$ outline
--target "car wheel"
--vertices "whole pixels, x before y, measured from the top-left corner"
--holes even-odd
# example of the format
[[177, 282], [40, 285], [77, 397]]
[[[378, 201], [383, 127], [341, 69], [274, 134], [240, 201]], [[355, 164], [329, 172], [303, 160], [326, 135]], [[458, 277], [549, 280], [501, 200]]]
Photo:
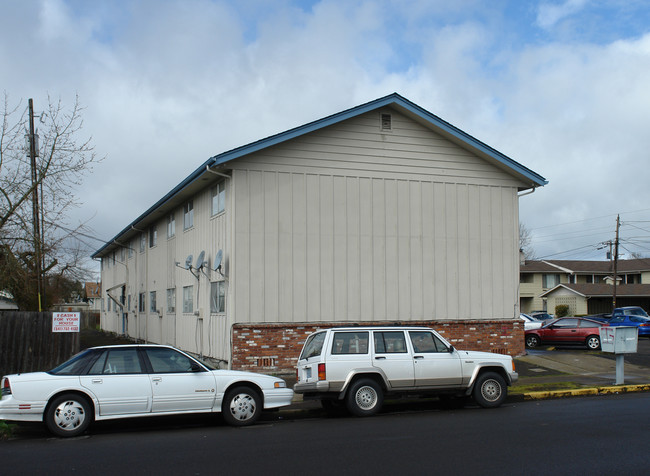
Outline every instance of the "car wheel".
[[88, 427], [92, 420], [92, 408], [87, 399], [79, 395], [73, 394], [64, 394], [53, 399], [48, 405], [45, 416], [45, 423], [50, 432], [57, 436], [64, 437], [74, 437], [84, 432]]
[[587, 338], [586, 343], [587, 347], [591, 350], [596, 350], [600, 349], [600, 340], [599, 336], [593, 335], [592, 335]]
[[258, 393], [249, 387], [243, 386], [232, 388], [227, 392], [222, 407], [224, 419], [229, 425], [236, 426], [244, 426], [253, 424], [258, 420], [262, 409], [262, 402]]
[[380, 410], [383, 403], [383, 391], [378, 383], [371, 379], [361, 379], [352, 384], [347, 394], [346, 401], [346, 405], [349, 411], [356, 416], [370, 416], [375, 414]]
[[497, 373], [491, 372], [485, 372], [479, 376], [474, 386], [473, 393], [474, 400], [481, 406], [485, 408], [492, 408], [500, 406], [507, 396], [507, 387], [505, 381], [502, 376]]
[[538, 347], [540, 344], [540, 340], [538, 336], [534, 335], [530, 334], [532, 335], [527, 335], [525, 338], [525, 343], [527, 347], [532, 348]]

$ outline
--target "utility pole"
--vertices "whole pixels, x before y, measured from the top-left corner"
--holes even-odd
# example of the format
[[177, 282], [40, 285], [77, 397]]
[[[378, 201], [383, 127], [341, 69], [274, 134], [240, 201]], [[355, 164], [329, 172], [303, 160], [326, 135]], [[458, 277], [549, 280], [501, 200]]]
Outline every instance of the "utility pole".
[[38, 311], [42, 311], [41, 299], [42, 293], [41, 248], [40, 220], [39, 211], [38, 186], [38, 173], [36, 165], [37, 147], [34, 126], [34, 122], [33, 99], [31, 97], [28, 102], [29, 106], [29, 149], [31, 169], [33, 214], [33, 226], [34, 230], [33, 234], [34, 248], [34, 266], [37, 284], [38, 300]]
[[619, 235], [620, 221], [620, 215], [617, 215], [616, 226], [616, 232], [614, 246], [614, 268], [613, 297], [612, 306], [613, 306], [612, 310], [617, 307], [616, 303], [617, 295], [617, 284], [618, 274], [617, 270], [618, 260]]

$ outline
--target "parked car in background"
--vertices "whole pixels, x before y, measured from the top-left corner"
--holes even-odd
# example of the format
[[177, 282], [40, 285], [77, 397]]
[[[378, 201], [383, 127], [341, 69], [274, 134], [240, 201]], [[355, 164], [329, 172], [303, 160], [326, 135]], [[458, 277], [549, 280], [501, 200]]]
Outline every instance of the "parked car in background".
[[524, 330], [536, 329], [541, 327], [543, 324], [543, 322], [534, 318], [531, 316], [524, 313], [520, 313], [520, 319], [524, 321]]
[[530, 315], [530, 316], [538, 320], [542, 321], [546, 321], [555, 318], [555, 316], [544, 311], [534, 311], [528, 314]]
[[634, 326], [638, 328], [638, 336], [650, 337], [650, 318], [637, 315], [622, 315], [618, 314], [620, 315], [611, 318], [608, 322], [609, 326]]
[[380, 411], [385, 395], [413, 394], [418, 395], [438, 395], [444, 397], [462, 397], [471, 395], [481, 407], [496, 407], [502, 404], [507, 394], [507, 387], [518, 379], [513, 360], [509, 355], [474, 351], [457, 350], [432, 329], [424, 327], [352, 327], [327, 329], [311, 334], [306, 340], [297, 364], [297, 382], [293, 389], [305, 399], [319, 399], [326, 410], [346, 409], [355, 416], [368, 416]]
[[160, 345], [121, 345], [90, 348], [78, 354], [49, 372], [36, 372], [4, 376], [1, 381], [0, 420], [44, 422], [49, 430], [57, 436], [70, 437], [83, 433], [94, 420], [193, 413], [221, 412], [225, 421], [230, 425], [241, 426], [253, 424], [259, 417], [262, 410], [290, 405], [294, 393], [282, 379], [255, 373], [216, 369], [173, 347]]
[[628, 306], [626, 307], [622, 307], [614, 309], [612, 313], [612, 318], [625, 315], [630, 316], [634, 315], [635, 316], [639, 316], [647, 318], [649, 317], [645, 310], [643, 308], [636, 306]]
[[535, 348], [543, 344], [578, 344], [585, 345], [592, 350], [596, 350], [600, 348], [600, 334], [599, 330], [601, 326], [606, 326], [606, 323], [583, 318], [569, 317], [552, 320], [541, 327], [542, 328], [525, 331], [525, 342], [527, 347], [531, 348]]

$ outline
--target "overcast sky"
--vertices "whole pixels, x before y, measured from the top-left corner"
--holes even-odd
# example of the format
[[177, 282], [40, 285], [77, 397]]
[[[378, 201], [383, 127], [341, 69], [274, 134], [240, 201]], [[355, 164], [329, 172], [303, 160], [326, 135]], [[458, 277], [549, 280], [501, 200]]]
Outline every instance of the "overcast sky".
[[[650, 95], [650, 4], [644, 0], [379, 0], [375, 1], [331, 0], [142, 0], [0, 0], [0, 87], [15, 101], [33, 97], [36, 109], [46, 104], [48, 94], [71, 106], [77, 93], [84, 109], [84, 138], [92, 136], [97, 154], [106, 158], [78, 191], [84, 205], [74, 212], [69, 225], [88, 220], [95, 236], [108, 241], [211, 156], [394, 92], [402, 95], [547, 178], [550, 184], [520, 199], [520, 221], [531, 231], [536, 257], [555, 259], [606, 259], [601, 243], [614, 238], [617, 213], [621, 215], [622, 254], [634, 251], [650, 257], [650, 176], [648, 172]], [[97, 241], [92, 252], [103, 245]]]

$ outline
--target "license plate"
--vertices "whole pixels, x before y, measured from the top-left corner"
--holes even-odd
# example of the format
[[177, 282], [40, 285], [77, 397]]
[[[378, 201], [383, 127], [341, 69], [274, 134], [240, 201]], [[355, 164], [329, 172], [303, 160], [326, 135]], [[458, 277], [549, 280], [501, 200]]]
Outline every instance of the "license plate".
[[304, 373], [306, 381], [307, 380], [311, 379], [312, 374], [312, 370], [311, 367], [308, 367], [304, 369], [305, 373]]

